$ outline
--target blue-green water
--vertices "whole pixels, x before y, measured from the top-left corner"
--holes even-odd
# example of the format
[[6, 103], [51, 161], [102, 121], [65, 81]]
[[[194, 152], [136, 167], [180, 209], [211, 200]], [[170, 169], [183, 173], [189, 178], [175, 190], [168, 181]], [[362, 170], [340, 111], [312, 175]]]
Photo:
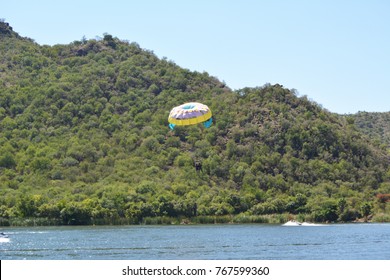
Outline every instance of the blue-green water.
[[141, 260], [152, 259], [160, 260], [201, 259], [223, 259], [310, 260], [354, 260], [358, 259], [369, 260], [390, 260], [390, 224], [359, 224], [329, 225], [317, 227], [284, 227], [280, 225], [270, 225], [244, 224], [242, 225], [191, 225], [169, 226], [108, 226], [5, 228], [0, 229], [11, 237], [9, 242], [0, 242], [0, 259], [66, 260], [70, 259], [81, 260], [122, 260], [137, 259]]

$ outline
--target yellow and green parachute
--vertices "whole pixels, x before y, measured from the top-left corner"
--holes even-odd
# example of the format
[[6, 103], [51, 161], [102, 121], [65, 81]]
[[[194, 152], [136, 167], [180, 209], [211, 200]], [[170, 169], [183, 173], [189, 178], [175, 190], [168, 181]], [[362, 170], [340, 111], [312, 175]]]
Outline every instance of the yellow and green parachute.
[[195, 102], [189, 102], [191, 103], [186, 103], [179, 106], [173, 108], [170, 112], [168, 119], [169, 123], [169, 127], [173, 130], [176, 125], [179, 126], [194, 125], [202, 122], [205, 128], [209, 128], [212, 124], [212, 113], [208, 106], [201, 103]]

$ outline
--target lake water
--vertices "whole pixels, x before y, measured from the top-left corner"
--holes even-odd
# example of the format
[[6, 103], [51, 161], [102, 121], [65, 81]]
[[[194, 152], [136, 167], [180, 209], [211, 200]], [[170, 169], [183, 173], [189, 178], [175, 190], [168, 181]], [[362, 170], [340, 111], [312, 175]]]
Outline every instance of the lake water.
[[258, 259], [267, 260], [390, 260], [390, 224], [355, 224], [327, 225], [316, 227], [284, 227], [280, 225], [239, 224], [241, 225], [200, 225], [156, 226], [102, 226], [56, 227], [0, 228], [10, 237], [9, 242], [0, 242], [0, 260], [70, 260], [146, 260], [150, 259], [163, 260], [186, 260], [190, 259], [223, 260], [233, 259], [248, 260]]

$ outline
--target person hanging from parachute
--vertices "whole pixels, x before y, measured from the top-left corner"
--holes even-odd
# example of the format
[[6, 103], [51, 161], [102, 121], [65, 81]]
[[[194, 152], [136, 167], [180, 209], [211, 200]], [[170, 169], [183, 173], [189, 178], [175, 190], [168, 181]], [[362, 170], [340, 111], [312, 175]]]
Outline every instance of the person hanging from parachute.
[[[197, 124], [202, 123], [205, 128], [209, 128], [213, 122], [212, 113], [208, 106], [201, 103], [195, 102], [189, 102], [191, 103], [186, 103], [179, 106], [173, 108], [170, 112], [168, 119], [170, 129], [174, 130], [175, 126], [182, 126], [193, 125]], [[196, 160], [194, 164], [196, 171], [202, 171], [202, 163]]]
[[202, 166], [201, 162], [197, 161], [195, 161], [195, 167], [196, 171], [202, 171]]

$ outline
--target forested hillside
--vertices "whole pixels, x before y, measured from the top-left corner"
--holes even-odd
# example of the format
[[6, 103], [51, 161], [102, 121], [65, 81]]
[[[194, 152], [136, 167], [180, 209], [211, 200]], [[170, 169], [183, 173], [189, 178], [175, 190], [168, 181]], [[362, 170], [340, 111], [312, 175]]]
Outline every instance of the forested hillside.
[[[32, 221], [36, 224], [114, 224], [172, 222], [281, 222], [291, 217], [319, 222], [348, 221], [374, 216], [377, 221], [390, 221], [388, 201], [390, 190], [389, 155], [384, 148], [362, 135], [351, 122], [328, 112], [305, 97], [298, 97], [295, 92], [277, 84], [234, 91], [207, 73], [191, 72], [166, 59], [160, 59], [150, 51], [142, 49], [138, 44], [126, 42], [107, 34], [101, 39], [75, 41], [67, 45], [42, 46], [18, 35], [4, 22], [0, 22], [0, 220], [3, 225], [16, 225]], [[178, 127], [170, 131], [167, 120], [170, 108], [189, 101], [197, 101], [208, 105], [213, 112], [215, 123], [207, 130], [201, 126]], [[194, 160], [202, 162], [202, 171], [195, 171]]]
[[352, 115], [347, 116], [352, 117], [357, 128], [365, 134], [369, 136], [369, 138], [373, 140], [377, 143], [381, 143], [390, 150], [390, 112], [385, 112], [381, 113], [375, 112], [357, 112], [359, 113]]

